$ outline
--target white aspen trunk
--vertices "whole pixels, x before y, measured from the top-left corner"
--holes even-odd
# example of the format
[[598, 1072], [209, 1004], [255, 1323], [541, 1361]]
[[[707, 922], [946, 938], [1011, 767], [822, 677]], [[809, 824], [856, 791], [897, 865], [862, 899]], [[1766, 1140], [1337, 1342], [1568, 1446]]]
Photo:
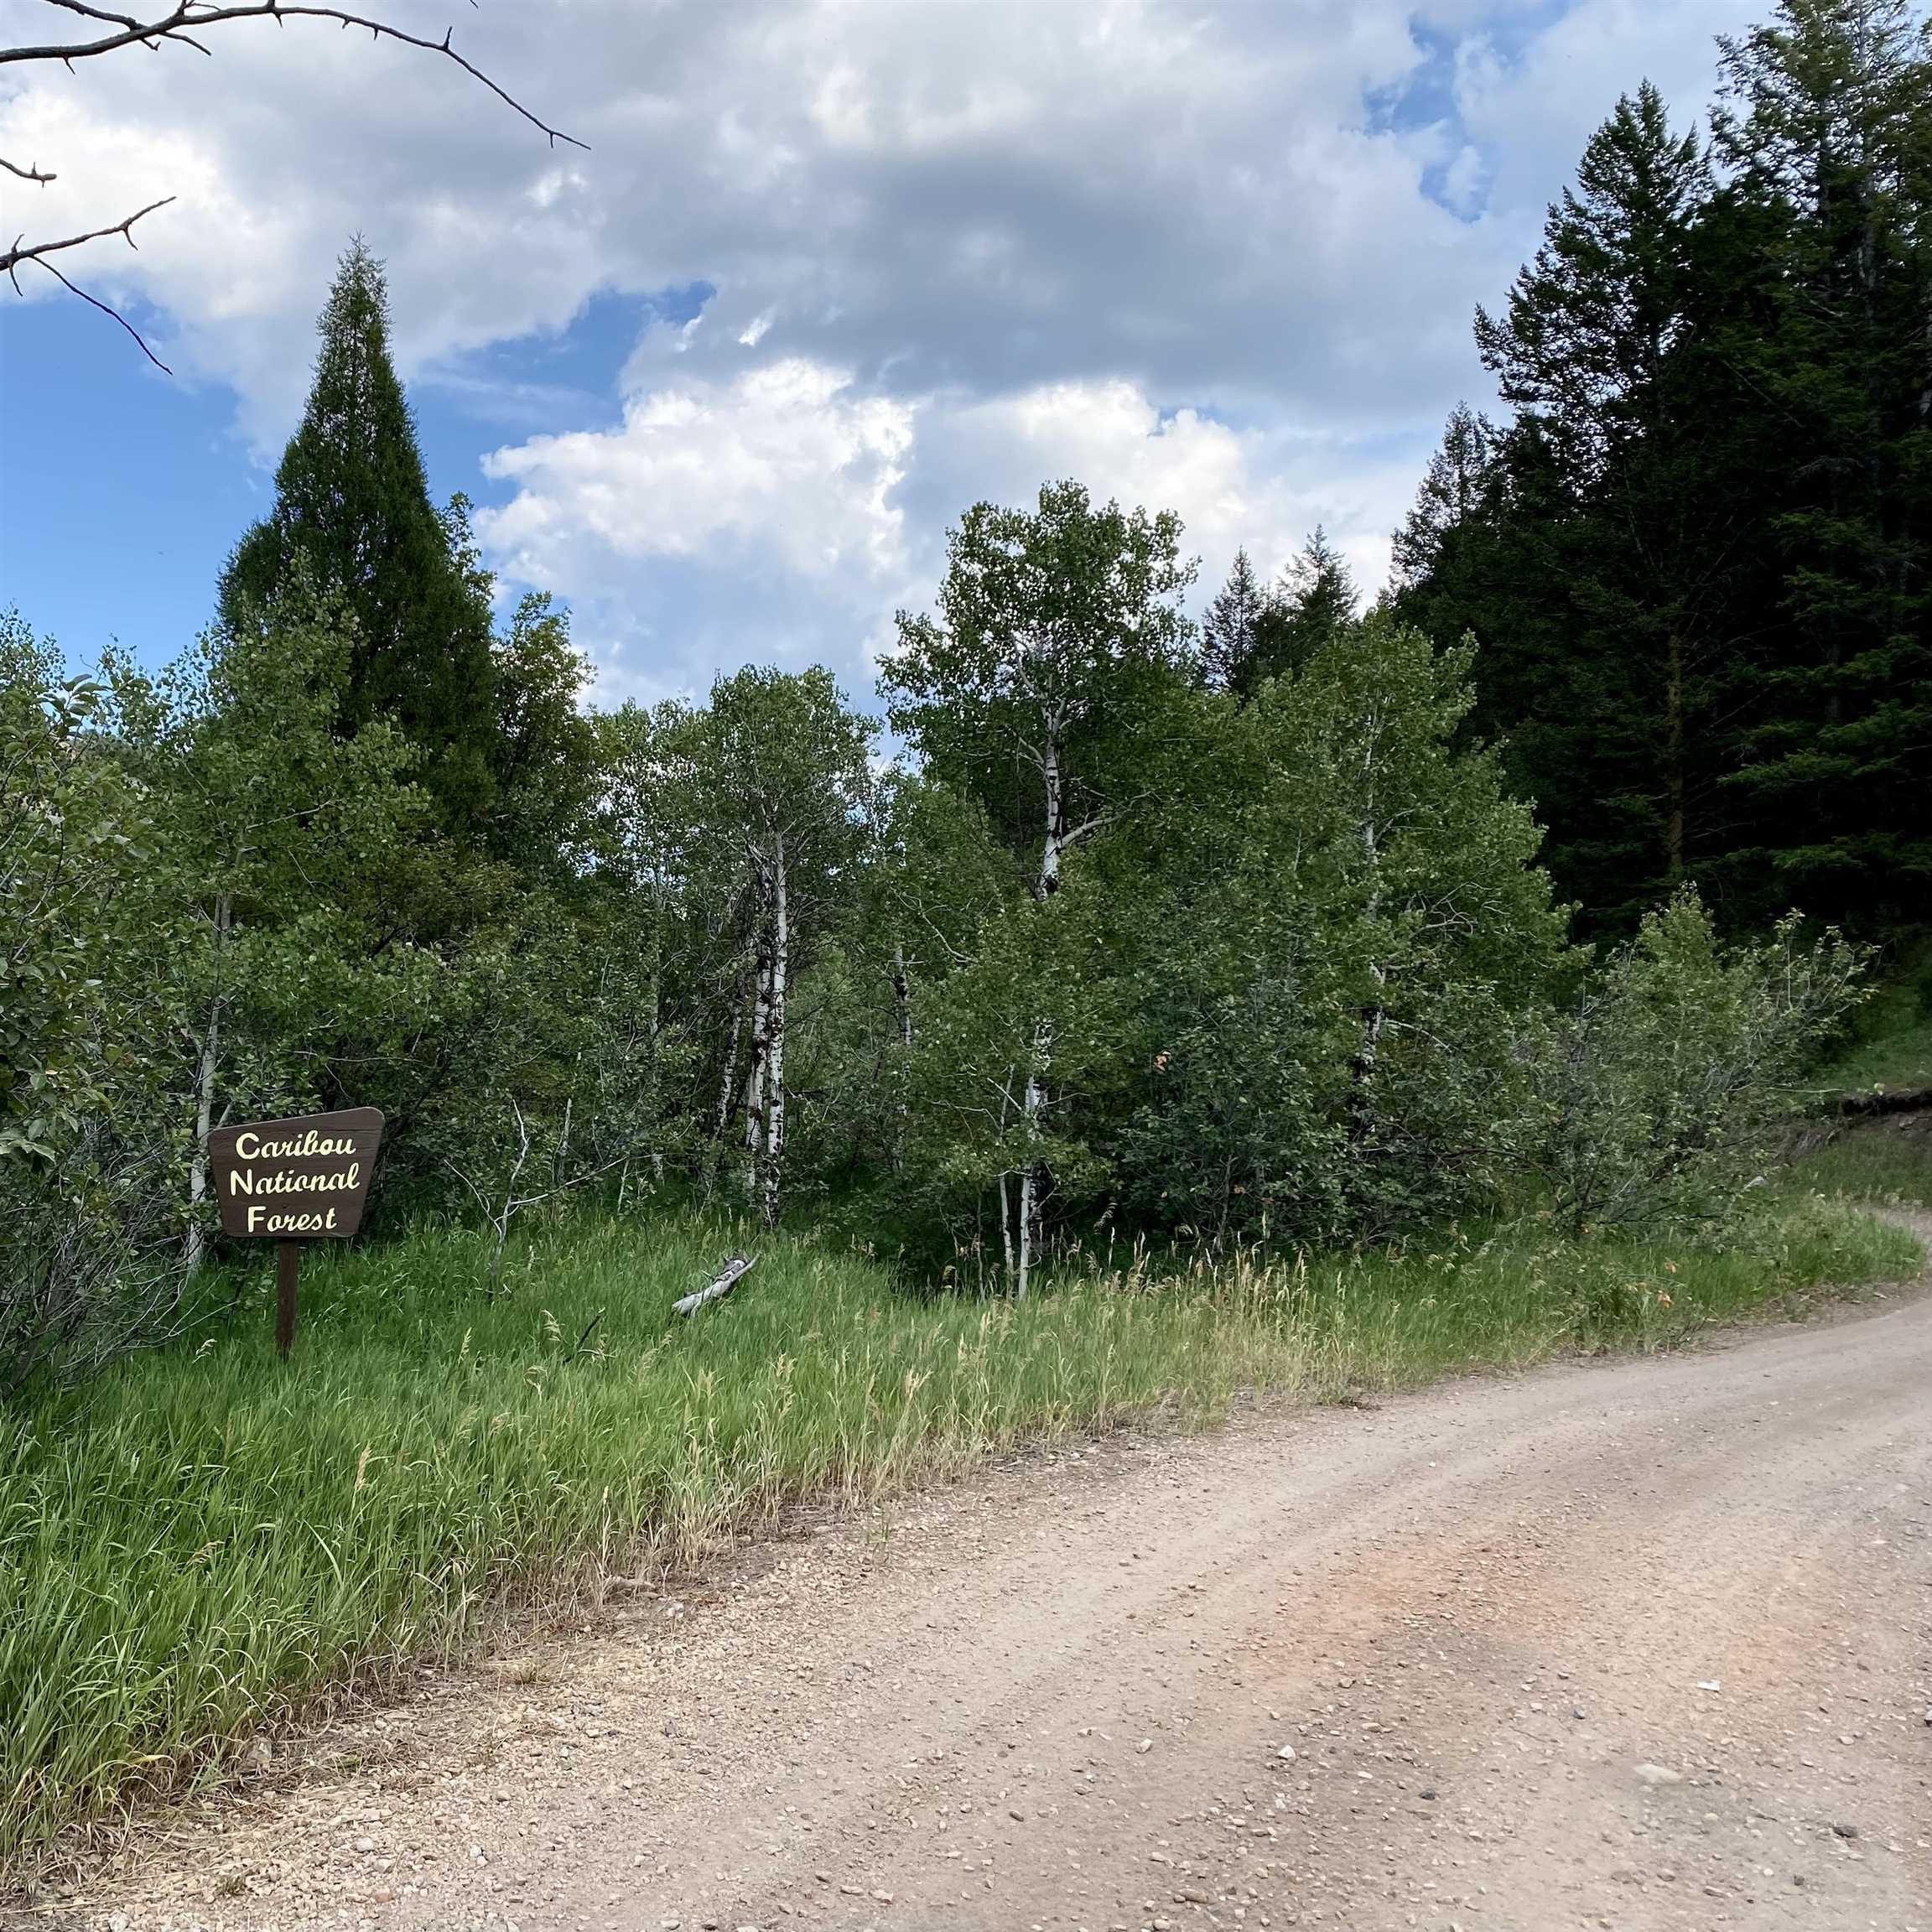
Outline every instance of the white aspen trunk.
[[704, 1172], [705, 1198], [708, 1203], [719, 1183], [726, 1157], [726, 1139], [731, 1123], [733, 1100], [737, 1085], [739, 1051], [743, 1031], [745, 1002], [747, 990], [745, 970], [741, 963], [735, 975], [730, 1026], [720, 1077], [711, 1145], [707, 1152]]
[[[1017, 1260], [1014, 1273], [1016, 1298], [1024, 1299], [1029, 1290], [1040, 1191], [1039, 1165], [1031, 1148], [1047, 1100], [1046, 1081], [1051, 1065], [1053, 1031], [1050, 1021], [1036, 1019], [1022, 1105], [1023, 1119], [1029, 1141], [1028, 1158], [1020, 1175], [1020, 1203], [1016, 1235]], [[1042, 904], [1057, 891], [1060, 883], [1065, 817], [1064, 788], [1057, 730], [1048, 727], [1042, 760], [1045, 821], [1036, 898]]]
[[1042, 902], [1059, 889], [1065, 807], [1057, 736], [1050, 730], [1046, 738], [1041, 766], [1045, 792], [1045, 828], [1041, 863], [1035, 897]]
[[222, 893], [216, 901], [214, 924], [216, 948], [216, 984], [198, 1060], [196, 1078], [195, 1139], [190, 1161], [189, 1195], [190, 1214], [184, 1252], [184, 1277], [193, 1278], [205, 1262], [207, 1245], [205, 1231], [198, 1211], [206, 1197], [209, 1167], [208, 1140], [211, 1130], [219, 1052], [222, 995], [222, 954], [231, 923], [231, 896]]
[[1042, 1019], [1036, 1022], [1027, 1080], [1023, 1093], [1022, 1112], [1030, 1145], [1028, 1159], [1021, 1174], [1016, 1297], [1024, 1300], [1027, 1291], [1032, 1256], [1036, 1247], [1041, 1187], [1040, 1164], [1031, 1155], [1031, 1147], [1048, 1100], [1045, 1077], [1051, 1061], [1054, 1035], [1052, 1021]]
[[1016, 1271], [1016, 1262], [1013, 1212], [1010, 1197], [1010, 1183], [1013, 1176], [1004, 1172], [999, 1178], [1000, 1203], [1000, 1222], [1005, 1272], [1009, 1280], [1013, 1279]]
[[746, 1075], [744, 1104], [745, 1120], [743, 1139], [744, 1152], [755, 1161], [762, 1144], [765, 1098], [765, 1063], [761, 1036], [763, 1022], [763, 997], [761, 992], [761, 1014], [755, 1027], [751, 1060]]
[[753, 1019], [750, 1065], [746, 1076], [744, 1149], [745, 1159], [745, 1183], [748, 1195], [757, 1192], [757, 1172], [765, 1131], [764, 1116], [766, 1100], [771, 973], [771, 958], [768, 950], [762, 950], [758, 966], [757, 989]]
[[[1011, 1281], [1015, 1275], [1016, 1264], [1012, 1204], [1010, 1197], [1010, 1184], [1015, 1177], [1010, 1169], [998, 1176], [999, 1218], [1005, 1280]], [[1001, 1086], [999, 1126], [1003, 1141], [1011, 1104], [1011, 1084], [1015, 1069], [1010, 1066], [1005, 1083]]]
[[1033, 1165], [1030, 1163], [1021, 1175], [1019, 1223], [1017, 1233], [1018, 1257], [1016, 1275], [1015, 1300], [1025, 1301], [1028, 1292], [1032, 1249], [1032, 1223], [1035, 1202], [1035, 1179]]
[[720, 1081], [714, 1138], [721, 1142], [730, 1126], [733, 1090], [736, 1081], [738, 1057], [743, 1028], [745, 982], [741, 967], [735, 982], [731, 1024]]
[[782, 840], [778, 846], [774, 875], [772, 959], [768, 1018], [767, 1089], [763, 1188], [765, 1219], [768, 1226], [776, 1224], [780, 1212], [786, 1119], [784, 1060], [789, 943], [787, 861]]
[[909, 979], [902, 942], [895, 942], [891, 979], [896, 1004], [899, 1032], [902, 1047], [909, 1055], [913, 1045], [913, 1031], [910, 1001]]
[[[1020, 1175], [1016, 1259], [1009, 1252], [1009, 1270], [1015, 1282], [1016, 1299], [1025, 1299], [1030, 1282], [1041, 1182], [1038, 1163], [1031, 1150], [1046, 1101], [1053, 1035], [1051, 1021], [1036, 1019], [1021, 1112], [1029, 1141], [1028, 1156]], [[1041, 761], [1045, 816], [1041, 862], [1035, 896], [1042, 905], [1057, 891], [1060, 882], [1065, 823], [1065, 799], [1057, 730], [1049, 722]]]

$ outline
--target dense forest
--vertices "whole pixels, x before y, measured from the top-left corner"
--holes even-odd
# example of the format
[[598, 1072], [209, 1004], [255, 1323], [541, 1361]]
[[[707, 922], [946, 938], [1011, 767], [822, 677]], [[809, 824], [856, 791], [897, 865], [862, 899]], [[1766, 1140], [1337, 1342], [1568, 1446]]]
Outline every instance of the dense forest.
[[1902, 0], [1804, 0], [1721, 50], [1721, 94], [1706, 133], [1676, 126], [1651, 86], [1625, 98], [1590, 143], [1538, 250], [1496, 314], [1478, 316], [1476, 342], [1509, 413], [1501, 422], [1457, 410], [1396, 548], [1395, 610], [1436, 637], [1478, 636], [1474, 729], [1506, 741], [1505, 767], [1549, 829], [1545, 862], [1591, 934], [1626, 932], [1660, 894], [1690, 878], [1732, 927], [1759, 926], [1791, 904], [1877, 937], [1924, 919], [1932, 886], [1932, 68], [1924, 29]]
[[1054, 1259], [1095, 1244], [1368, 1244], [1525, 1200], [1579, 1230], [1678, 1225], [1722, 1213], [1752, 1178], [1753, 1131], [1855, 995], [1857, 948], [1790, 910], [1884, 941], [1919, 917], [1932, 854], [1932, 663], [1925, 575], [1932, 370], [1927, 42], [1891, 0], [1788, 0], [1774, 24], [1723, 49], [1724, 93], [1707, 136], [1677, 130], [1648, 86], [1618, 104], [1478, 347], [1510, 415], [1457, 412], [1397, 544], [1394, 583], [1368, 610], [1320, 531], [1280, 584], [1239, 562], [1196, 623], [1184, 533], [1171, 514], [1098, 501], [1076, 481], [961, 515], [932, 610], [901, 615], [875, 719], [819, 670], [721, 676], [704, 701], [593, 711], [564, 610], [532, 595], [501, 621], [460, 500], [434, 504], [390, 351], [383, 270], [359, 244], [344, 257], [324, 316], [314, 386], [265, 521], [238, 541], [205, 638], [158, 674], [116, 656], [79, 674], [18, 615], [0, 632], [0, 1392], [177, 1331], [214, 1249], [205, 1139], [223, 1121], [356, 1104], [389, 1116], [377, 1224], [460, 1214], [492, 1230], [488, 1295], [518, 1218], [572, 1195], [792, 1220], [895, 1261], [909, 1281], [1022, 1296]]

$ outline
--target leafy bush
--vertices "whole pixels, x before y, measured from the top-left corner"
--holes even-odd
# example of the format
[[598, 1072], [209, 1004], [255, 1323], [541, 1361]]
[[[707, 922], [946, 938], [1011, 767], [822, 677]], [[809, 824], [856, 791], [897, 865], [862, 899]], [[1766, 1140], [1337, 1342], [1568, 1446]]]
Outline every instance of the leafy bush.
[[1438, 652], [1421, 634], [1374, 614], [1322, 643], [1296, 673], [1273, 678], [1244, 707], [1205, 711], [1185, 784], [1144, 849], [1155, 876], [1130, 882], [1156, 911], [1147, 931], [1111, 948], [1134, 965], [1129, 985], [1145, 1057], [1115, 1147], [1122, 1199], [1145, 1222], [1217, 1239], [1379, 1240], [1497, 1203], [1509, 1180], [1523, 1103], [1523, 1067], [1511, 1049], [1523, 1026], [1572, 963], [1547, 879], [1535, 863], [1540, 834], [1526, 807], [1507, 793], [1494, 756], [1459, 740], [1471, 702], [1469, 649]]
[[173, 1230], [179, 1176], [146, 1128], [152, 1116], [158, 1055], [155, 1009], [142, 1000], [117, 1000], [106, 979], [121, 922], [143, 903], [153, 830], [140, 794], [91, 732], [106, 693], [96, 682], [65, 677], [55, 657], [10, 614], [0, 616], [0, 1401], [41, 1374], [82, 1378], [121, 1348], [169, 1329], [173, 1302], [153, 1269], [157, 1246]]
[[1560, 1214], [1577, 1229], [1654, 1228], [1721, 1220], [1760, 1176], [1779, 1118], [1788, 1108], [1820, 1044], [1859, 998], [1862, 956], [1832, 931], [1805, 944], [1795, 916], [1780, 923], [1768, 941], [1725, 947], [1696, 891], [1689, 887], [1644, 921], [1637, 938], [1606, 960], [1571, 1011], [1547, 1023], [1534, 1046], [1540, 1102], [1533, 1152]]

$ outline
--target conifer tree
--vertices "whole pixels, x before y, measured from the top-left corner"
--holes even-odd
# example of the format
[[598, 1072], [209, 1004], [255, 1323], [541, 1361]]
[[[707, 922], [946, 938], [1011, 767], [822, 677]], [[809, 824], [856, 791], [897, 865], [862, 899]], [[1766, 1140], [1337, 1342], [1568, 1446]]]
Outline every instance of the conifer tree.
[[1344, 631], [1355, 618], [1360, 595], [1345, 561], [1318, 523], [1301, 551], [1287, 567], [1281, 597], [1284, 617], [1275, 647], [1275, 661], [1265, 667], [1270, 673], [1300, 668]]
[[340, 594], [358, 630], [341, 715], [348, 734], [376, 719], [391, 719], [418, 751], [419, 781], [434, 801], [444, 828], [463, 838], [475, 834], [491, 803], [493, 719], [491, 626], [487, 591], [458, 551], [463, 532], [439, 512], [430, 500], [413, 417], [390, 356], [388, 302], [382, 265], [358, 238], [343, 257], [322, 316], [314, 378], [304, 417], [277, 470], [275, 507], [240, 541], [221, 580], [220, 610], [226, 626], [241, 630], [251, 610], [268, 610], [305, 569], [309, 586]]
[[1543, 245], [1517, 279], [1500, 320], [1478, 309], [1475, 335], [1484, 364], [1497, 377], [1505, 401], [1540, 417], [1564, 442], [1566, 457], [1587, 473], [1613, 460], [1620, 441], [1653, 422], [1665, 361], [1685, 327], [1692, 222], [1709, 189], [1708, 166], [1696, 135], [1672, 133], [1660, 92], [1646, 80], [1633, 97], [1625, 96], [1590, 140], [1577, 168], [1576, 185], [1550, 208]]
[[1932, 870], [1932, 592], [1928, 583], [1932, 510], [1932, 31], [1899, 0], [1784, 0], [1773, 22], [1723, 45], [1723, 89], [1714, 136], [1731, 178], [1715, 219], [1744, 272], [1717, 345], [1759, 398], [1763, 427], [1753, 451], [1759, 491], [1767, 491], [1755, 647], [1736, 660], [1725, 695], [1741, 720], [1729, 786], [1743, 818], [1727, 882], [1764, 916], [1794, 899], [1825, 915], [1881, 926], [1922, 919]]
[[[1477, 343], [1507, 399], [1536, 419], [1581, 509], [1598, 522], [1592, 600], [1608, 651], [1630, 667], [1623, 693], [1654, 721], [1647, 770], [1594, 775], [1592, 792], [1650, 799], [1632, 828], [1659, 847], [1636, 865], [1640, 898], [1651, 896], [1650, 882], [1681, 880], [1690, 856], [1690, 813], [1702, 701], [1701, 673], [1715, 641], [1696, 631], [1704, 578], [1722, 550], [1704, 514], [1721, 508], [1701, 488], [1697, 416], [1675, 382], [1679, 347], [1693, 325], [1693, 226], [1710, 191], [1709, 166], [1696, 133], [1675, 134], [1659, 91], [1648, 81], [1621, 101], [1585, 148], [1575, 188], [1552, 208], [1544, 245], [1514, 286], [1504, 321], [1478, 311]], [[1605, 720], [1578, 719], [1580, 728], [1596, 733]], [[1603, 749], [1610, 740], [1597, 735], [1579, 743]]]
[[1344, 560], [1318, 524], [1285, 572], [1279, 589], [1265, 593], [1249, 629], [1248, 650], [1229, 675], [1228, 684], [1244, 701], [1251, 699], [1269, 679], [1297, 670], [1354, 620], [1360, 595]]
[[1622, 101], [1587, 145], [1574, 185], [1551, 207], [1542, 246], [1516, 280], [1500, 317], [1478, 311], [1477, 344], [1516, 418], [1498, 432], [1457, 415], [1396, 549], [1398, 607], [1446, 644], [1470, 631], [1479, 640], [1478, 729], [1508, 738], [1511, 778], [1532, 794], [1551, 830], [1550, 866], [1594, 925], [1623, 929], [1721, 840], [1711, 678], [1733, 641], [1726, 589], [1751, 512], [1735, 489], [1715, 487], [1713, 452], [1729, 446], [1719, 397], [1731, 387], [1698, 338], [1701, 312], [1698, 224], [1711, 193], [1708, 163], [1697, 137], [1673, 131], [1660, 94], [1647, 83]]
[[1258, 584], [1244, 551], [1239, 553], [1228, 580], [1208, 608], [1202, 624], [1202, 657], [1211, 683], [1231, 690], [1245, 704], [1269, 679], [1297, 670], [1355, 618], [1360, 595], [1344, 560], [1318, 524], [1274, 588]]
[[1238, 549], [1227, 580], [1207, 607], [1202, 623], [1201, 669], [1209, 687], [1229, 691], [1243, 689], [1250, 662], [1264, 646], [1265, 633], [1279, 619], [1278, 602], [1256, 574], [1245, 548]]
[[1932, 32], [1905, 0], [1780, 0], [1771, 22], [1721, 46], [1723, 84], [1708, 147], [1673, 130], [1654, 89], [1643, 87], [1600, 128], [1501, 316], [1478, 315], [1478, 343], [1515, 417], [1490, 440], [1484, 487], [1450, 515], [1446, 449], [1397, 548], [1396, 607], [1444, 644], [1468, 631], [1479, 639], [1478, 729], [1507, 738], [1509, 768], [1550, 827], [1550, 865], [1593, 929], [1628, 932], [1666, 890], [1696, 878], [1727, 924], [1763, 923], [1790, 905], [1875, 932], [1919, 920], [1932, 869], [1932, 599], [1926, 554], [1932, 510]]
[[1441, 444], [1431, 457], [1413, 511], [1392, 540], [1392, 577], [1398, 589], [1423, 582], [1436, 565], [1446, 536], [1474, 516], [1490, 479], [1494, 428], [1482, 415], [1460, 402], [1447, 420]]

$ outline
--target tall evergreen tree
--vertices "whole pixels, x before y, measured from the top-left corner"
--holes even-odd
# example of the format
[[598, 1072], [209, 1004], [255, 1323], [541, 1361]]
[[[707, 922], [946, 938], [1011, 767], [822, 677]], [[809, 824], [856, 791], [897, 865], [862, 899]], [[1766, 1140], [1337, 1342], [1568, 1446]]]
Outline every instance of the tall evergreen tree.
[[1923, 918], [1932, 865], [1932, 634], [1928, 545], [1932, 534], [1932, 27], [1914, 20], [1903, 0], [1784, 0], [1773, 22], [1723, 45], [1723, 90], [1713, 129], [1730, 179], [1715, 214], [1742, 286], [1723, 322], [1720, 346], [1763, 402], [1756, 468], [1768, 487], [1758, 646], [1736, 664], [1727, 695], [1741, 723], [1730, 783], [1744, 818], [1730, 880], [1761, 914], [1790, 899], [1837, 917], [1883, 925]]
[[1243, 687], [1249, 663], [1263, 647], [1265, 631], [1279, 619], [1278, 601], [1257, 575], [1244, 548], [1237, 551], [1228, 579], [1207, 607], [1202, 623], [1201, 669], [1211, 688], [1236, 691]]
[[1478, 311], [1477, 343], [1515, 418], [1500, 432], [1457, 417], [1397, 548], [1399, 607], [1445, 642], [1467, 631], [1479, 638], [1478, 729], [1508, 738], [1511, 778], [1534, 795], [1550, 828], [1550, 861], [1562, 888], [1582, 901], [1592, 925], [1627, 930], [1667, 886], [1722, 844], [1711, 678], [1733, 644], [1727, 578], [1738, 568], [1749, 511], [1735, 490], [1715, 487], [1712, 429], [1728, 413], [1716, 400], [1732, 386], [1701, 345], [1698, 224], [1711, 193], [1708, 163], [1696, 135], [1675, 132], [1659, 93], [1647, 83], [1622, 101], [1587, 145], [1574, 186], [1551, 208], [1542, 247], [1519, 276], [1500, 317]]
[[1679, 436], [1688, 414], [1672, 382], [1673, 356], [1690, 324], [1694, 223], [1709, 191], [1709, 168], [1695, 133], [1674, 134], [1659, 92], [1649, 81], [1622, 100], [1586, 148], [1573, 190], [1552, 209], [1545, 242], [1512, 291], [1504, 321], [1478, 311], [1477, 343], [1506, 399], [1538, 419], [1581, 504], [1606, 524], [1598, 613], [1638, 668], [1629, 694], [1659, 719], [1652, 772], [1624, 774], [1627, 786], [1653, 793], [1663, 875], [1680, 879], [1687, 865], [1699, 641], [1690, 635], [1696, 592], [1712, 553], [1709, 532], [1685, 509], [1698, 501], [1696, 462]]
[[463, 555], [460, 510], [453, 524], [432, 505], [412, 414], [390, 356], [388, 302], [382, 265], [358, 238], [344, 256], [319, 322], [320, 345], [307, 409], [278, 467], [275, 508], [242, 538], [220, 582], [220, 613], [228, 628], [242, 629], [250, 610], [268, 609], [295, 583], [340, 593], [358, 629], [341, 714], [348, 733], [376, 719], [392, 719], [419, 755], [418, 776], [448, 830], [464, 837], [476, 832], [491, 802], [493, 718], [491, 625], [487, 593]]
[[1479, 351], [1509, 403], [1538, 415], [1566, 444], [1568, 459], [1587, 470], [1614, 460], [1618, 443], [1654, 423], [1664, 362], [1685, 327], [1692, 222], [1709, 188], [1708, 166], [1696, 134], [1674, 135], [1660, 92], [1646, 80], [1633, 97], [1625, 96], [1586, 146], [1574, 187], [1550, 209], [1545, 239], [1535, 260], [1519, 273], [1501, 319], [1478, 309], [1475, 332]]
[[1580, 901], [1587, 931], [1619, 930], [1633, 923], [1659, 890], [1663, 849], [1655, 782], [1659, 737], [1654, 668], [1633, 644], [1618, 589], [1620, 532], [1578, 496], [1539, 422], [1530, 418], [1498, 437], [1468, 514], [1441, 532], [1430, 570], [1396, 589], [1394, 608], [1446, 647], [1468, 636], [1478, 641], [1471, 734], [1501, 744], [1509, 781], [1550, 828], [1549, 865], [1563, 895]]
[[[1270, 679], [1297, 670], [1353, 620], [1360, 596], [1345, 561], [1318, 524], [1299, 553], [1290, 562], [1279, 587], [1259, 589], [1239, 574], [1249, 569], [1244, 553], [1237, 560], [1236, 573], [1208, 612], [1202, 634], [1216, 659], [1226, 657], [1225, 683], [1245, 702]], [[1245, 600], [1245, 625], [1236, 626], [1237, 598]], [[1238, 634], [1242, 646], [1237, 653], [1228, 647]]]
[[1448, 507], [1458, 462], [1446, 445], [1397, 550], [1396, 605], [1441, 641], [1478, 636], [1478, 730], [1507, 735], [1512, 779], [1535, 796], [1550, 829], [1550, 868], [1597, 929], [1632, 930], [1641, 911], [1677, 881], [1694, 877], [1727, 922], [1762, 923], [1790, 905], [1876, 931], [1922, 919], [1932, 860], [1932, 595], [1926, 580], [1932, 514], [1932, 32], [1903, 0], [1782, 0], [1771, 22], [1722, 47], [1723, 88], [1709, 148], [1672, 130], [1656, 91], [1643, 87], [1599, 129], [1501, 316], [1478, 315], [1478, 347], [1514, 413], [1485, 452], [1483, 485]]
[[1392, 578], [1398, 590], [1425, 581], [1437, 564], [1447, 534], [1475, 516], [1491, 475], [1494, 428], [1482, 415], [1460, 402], [1447, 420], [1441, 442], [1431, 457], [1414, 507], [1392, 543]]
[[1275, 648], [1279, 657], [1270, 670], [1299, 669], [1344, 631], [1356, 616], [1360, 595], [1345, 561], [1318, 523], [1301, 549], [1285, 570], [1280, 601], [1285, 616]]

